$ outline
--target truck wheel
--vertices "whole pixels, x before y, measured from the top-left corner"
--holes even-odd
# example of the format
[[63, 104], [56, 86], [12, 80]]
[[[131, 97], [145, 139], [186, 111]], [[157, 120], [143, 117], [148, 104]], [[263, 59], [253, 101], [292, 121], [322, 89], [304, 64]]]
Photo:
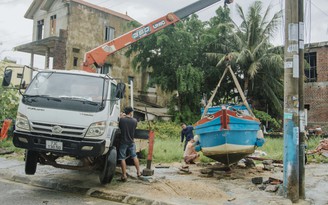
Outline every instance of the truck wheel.
[[34, 175], [36, 171], [38, 158], [39, 155], [38, 152], [33, 151], [29, 150], [26, 150], [25, 155], [25, 173], [28, 175]]
[[116, 164], [117, 156], [117, 152], [115, 147], [111, 147], [105, 157], [104, 165], [99, 175], [99, 179], [101, 184], [106, 184], [111, 182], [115, 174]]

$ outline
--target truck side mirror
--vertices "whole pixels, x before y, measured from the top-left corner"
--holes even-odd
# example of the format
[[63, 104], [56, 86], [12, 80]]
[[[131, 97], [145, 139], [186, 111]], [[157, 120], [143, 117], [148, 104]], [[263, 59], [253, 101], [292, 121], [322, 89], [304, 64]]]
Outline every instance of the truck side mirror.
[[126, 85], [123, 83], [118, 83], [117, 86], [116, 91], [116, 95], [115, 93], [116, 98], [122, 99], [123, 98], [125, 93], [125, 89]]
[[11, 81], [12, 75], [12, 70], [10, 69], [6, 69], [4, 72], [4, 76], [2, 84], [2, 86], [7, 87], [9, 86]]

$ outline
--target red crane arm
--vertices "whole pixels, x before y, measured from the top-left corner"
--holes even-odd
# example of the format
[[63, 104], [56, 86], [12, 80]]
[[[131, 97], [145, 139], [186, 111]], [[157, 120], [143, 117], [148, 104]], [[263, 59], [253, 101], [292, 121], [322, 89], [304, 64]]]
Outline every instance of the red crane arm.
[[137, 41], [158, 31], [181, 20], [179, 17], [172, 13], [167, 14], [167, 15], [157, 19], [147, 24], [137, 28], [116, 38], [111, 41], [105, 43], [86, 53], [84, 58], [83, 69], [85, 71], [92, 72], [96, 72], [96, 69], [93, 67], [99, 67], [103, 66], [108, 56]]

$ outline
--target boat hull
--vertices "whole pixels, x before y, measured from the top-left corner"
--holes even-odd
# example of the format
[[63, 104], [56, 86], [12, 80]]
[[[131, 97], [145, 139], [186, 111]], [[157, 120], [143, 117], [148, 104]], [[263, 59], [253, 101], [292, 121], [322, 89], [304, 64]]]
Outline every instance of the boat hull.
[[195, 124], [195, 132], [199, 137], [199, 145], [204, 155], [227, 165], [233, 164], [248, 155], [254, 153], [256, 147], [260, 145], [259, 140], [260, 122], [257, 118], [238, 114], [238, 112], [224, 108], [202, 119]]

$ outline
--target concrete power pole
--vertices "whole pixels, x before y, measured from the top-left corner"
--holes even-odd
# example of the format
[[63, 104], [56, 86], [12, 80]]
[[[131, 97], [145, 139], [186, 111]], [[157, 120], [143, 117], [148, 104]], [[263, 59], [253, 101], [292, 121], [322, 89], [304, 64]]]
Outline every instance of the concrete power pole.
[[300, 0], [285, 0], [285, 38], [284, 61], [284, 69], [285, 67], [284, 76], [284, 174], [283, 185], [285, 196], [291, 200], [294, 203], [299, 200], [299, 40], [298, 1]]

